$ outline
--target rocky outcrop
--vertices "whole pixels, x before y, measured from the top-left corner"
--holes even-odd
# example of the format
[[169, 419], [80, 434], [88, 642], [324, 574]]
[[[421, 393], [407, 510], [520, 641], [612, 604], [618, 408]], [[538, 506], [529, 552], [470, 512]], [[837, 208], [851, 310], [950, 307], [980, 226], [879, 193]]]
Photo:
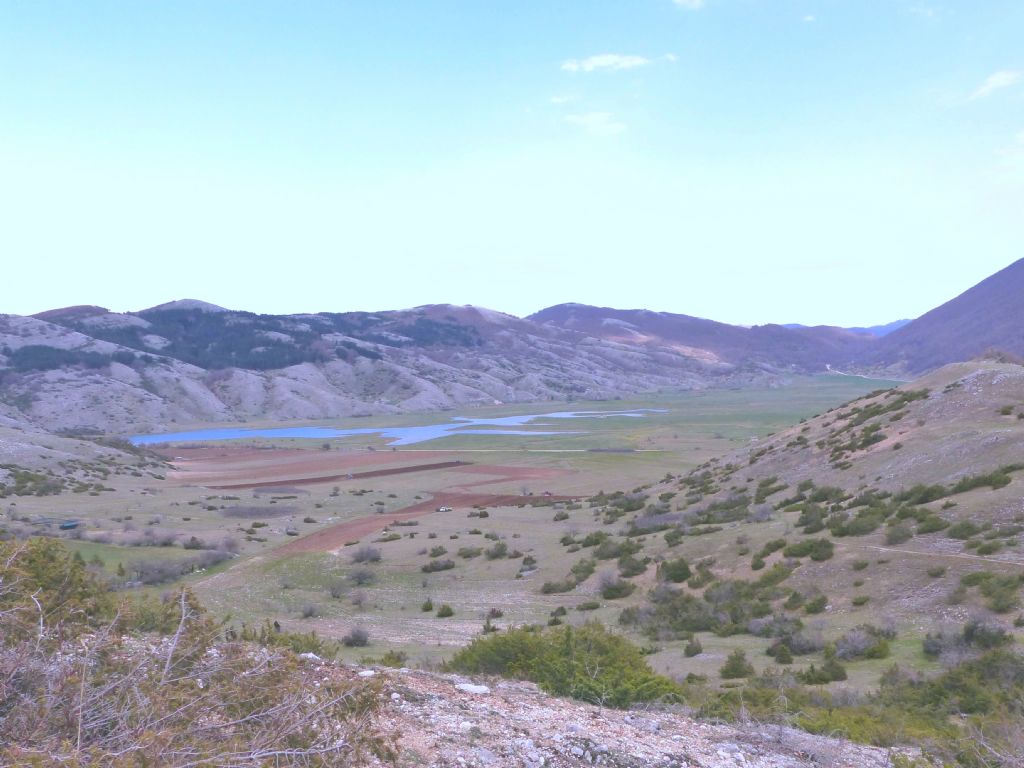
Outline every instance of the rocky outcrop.
[[[359, 677], [380, 679], [385, 700], [376, 725], [396, 734], [404, 764], [448, 768], [567, 768], [586, 765], [613, 768], [800, 768], [828, 765], [832, 768], [890, 768], [893, 754], [915, 755], [911, 752], [884, 750], [813, 735], [784, 726], [754, 725], [747, 727], [698, 722], [680, 712], [667, 710], [621, 711], [548, 696], [529, 683], [495, 680], [482, 681], [409, 670], [377, 669], [358, 672]], [[326, 675], [333, 666], [312, 658], [306, 663], [321, 667]]]

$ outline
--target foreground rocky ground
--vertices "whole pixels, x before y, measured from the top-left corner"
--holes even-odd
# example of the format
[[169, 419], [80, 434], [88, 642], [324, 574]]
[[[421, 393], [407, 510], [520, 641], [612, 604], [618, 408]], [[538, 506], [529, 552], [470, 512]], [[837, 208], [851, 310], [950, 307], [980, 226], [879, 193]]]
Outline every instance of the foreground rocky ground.
[[[720, 768], [793, 768], [822, 765], [831, 768], [881, 768], [893, 765], [893, 752], [813, 735], [786, 727], [756, 724], [738, 727], [697, 722], [684, 715], [663, 711], [627, 711], [607, 709], [549, 696], [530, 683], [490, 680], [485, 681], [408, 670], [364, 669], [355, 674], [382, 682], [385, 702], [378, 716], [378, 728], [396, 733], [401, 766], [560, 768], [574, 766], [607, 766], [617, 768]], [[328, 664], [320, 671], [330, 675]], [[906, 757], [914, 757], [913, 752], [901, 752]]]

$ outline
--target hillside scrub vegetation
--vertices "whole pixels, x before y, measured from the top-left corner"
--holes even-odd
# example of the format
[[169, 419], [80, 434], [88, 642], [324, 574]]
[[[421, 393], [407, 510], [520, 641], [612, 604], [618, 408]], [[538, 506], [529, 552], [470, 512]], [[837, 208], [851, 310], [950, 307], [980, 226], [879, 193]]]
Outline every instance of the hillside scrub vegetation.
[[236, 765], [240, 766], [289, 765], [329, 766], [362, 765], [367, 754], [390, 755], [391, 744], [376, 734], [369, 721], [379, 702], [375, 685], [327, 677], [314, 686], [299, 658], [282, 643], [253, 645], [211, 618], [187, 590], [179, 590], [162, 601], [115, 601], [114, 595], [56, 540], [34, 539], [22, 543], [0, 542], [0, 764], [44, 766]]

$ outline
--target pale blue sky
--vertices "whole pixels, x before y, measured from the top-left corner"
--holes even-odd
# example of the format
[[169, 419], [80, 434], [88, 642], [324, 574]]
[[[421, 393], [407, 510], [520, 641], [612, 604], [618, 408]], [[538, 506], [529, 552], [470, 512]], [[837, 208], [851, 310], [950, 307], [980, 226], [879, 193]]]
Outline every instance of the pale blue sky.
[[521, 315], [565, 301], [687, 313], [735, 323], [792, 322], [860, 325], [920, 314], [1024, 255], [1024, 4], [1017, 0], [518, 0], [512, 3], [370, 0], [363, 2], [0, 2], [0, 312], [25, 314], [81, 302], [129, 311], [185, 296], [261, 312], [379, 310], [428, 303], [472, 303]]

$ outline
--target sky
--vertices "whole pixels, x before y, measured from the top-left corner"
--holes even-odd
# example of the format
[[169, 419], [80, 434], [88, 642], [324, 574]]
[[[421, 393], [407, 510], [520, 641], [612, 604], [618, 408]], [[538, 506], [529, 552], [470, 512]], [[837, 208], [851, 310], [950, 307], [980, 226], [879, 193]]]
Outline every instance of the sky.
[[1009, 0], [522, 0], [506, 3], [455, 0], [72, 2], [0, 0], [0, 313], [27, 314], [74, 304], [95, 304], [126, 312], [185, 297], [265, 313], [396, 309], [431, 303], [475, 304], [522, 316], [563, 301], [674, 312], [745, 325], [774, 322], [863, 326], [920, 315], [1024, 255], [1024, 2]]

